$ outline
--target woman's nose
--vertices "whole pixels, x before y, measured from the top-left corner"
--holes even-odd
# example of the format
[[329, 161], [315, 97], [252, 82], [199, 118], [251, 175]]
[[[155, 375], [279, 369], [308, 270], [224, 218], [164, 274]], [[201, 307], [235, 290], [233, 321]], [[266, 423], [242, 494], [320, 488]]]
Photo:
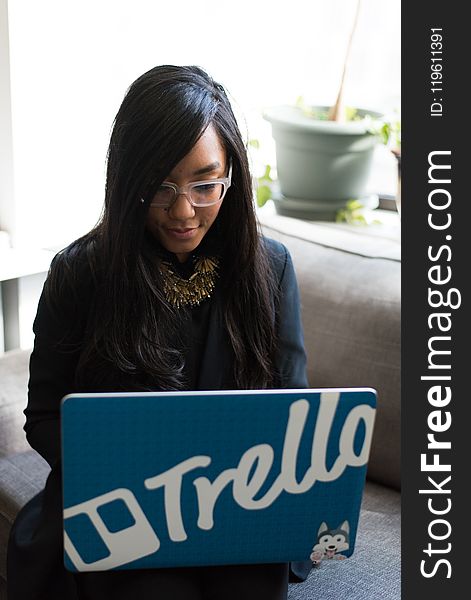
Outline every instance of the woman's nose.
[[195, 210], [193, 206], [190, 202], [186, 194], [179, 194], [172, 205], [168, 210], [168, 213], [170, 217], [176, 220], [184, 220], [195, 217]]

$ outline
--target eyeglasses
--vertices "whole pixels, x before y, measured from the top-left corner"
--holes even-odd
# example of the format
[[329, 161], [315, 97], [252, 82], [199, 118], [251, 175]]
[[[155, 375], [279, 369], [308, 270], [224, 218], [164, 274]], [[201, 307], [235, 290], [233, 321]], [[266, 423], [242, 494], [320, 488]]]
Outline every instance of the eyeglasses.
[[150, 204], [151, 207], [156, 207], [167, 208], [173, 205], [179, 195], [184, 194], [192, 206], [197, 207], [206, 207], [214, 205], [222, 201], [228, 190], [231, 184], [232, 168], [232, 163], [230, 163], [228, 176], [224, 178], [193, 182], [181, 187], [169, 182], [163, 182], [157, 190]]

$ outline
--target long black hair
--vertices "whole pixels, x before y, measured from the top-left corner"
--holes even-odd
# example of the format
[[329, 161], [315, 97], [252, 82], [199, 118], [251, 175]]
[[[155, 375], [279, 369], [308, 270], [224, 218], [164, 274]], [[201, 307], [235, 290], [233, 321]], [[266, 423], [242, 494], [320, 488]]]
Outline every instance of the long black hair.
[[247, 152], [225, 90], [199, 67], [163, 65], [153, 68], [138, 78], [129, 88], [115, 118], [108, 151], [105, 203], [102, 216], [97, 226], [62, 252], [51, 271], [46, 290], [52, 300], [63, 285], [64, 272], [68, 274], [71, 290], [78, 275], [77, 256], [86, 256], [85, 262], [92, 273], [93, 291], [80, 350], [77, 379], [96, 389], [105, 372], [112, 372], [116, 388], [121, 375], [125, 381], [135, 380], [137, 388], [184, 389], [183, 357], [176, 347], [180, 315], [165, 300], [155, 259], [146, 243], [146, 221], [149, 203], [157, 188], [174, 167], [192, 148], [209, 125], [214, 127], [232, 164], [232, 184], [222, 204], [215, 223], [205, 237], [217, 235], [218, 253], [222, 260], [221, 276], [217, 284], [222, 291], [224, 321], [234, 358], [233, 382], [236, 387], [248, 389], [270, 387], [274, 382], [275, 325], [274, 318], [275, 285], [256, 221]]

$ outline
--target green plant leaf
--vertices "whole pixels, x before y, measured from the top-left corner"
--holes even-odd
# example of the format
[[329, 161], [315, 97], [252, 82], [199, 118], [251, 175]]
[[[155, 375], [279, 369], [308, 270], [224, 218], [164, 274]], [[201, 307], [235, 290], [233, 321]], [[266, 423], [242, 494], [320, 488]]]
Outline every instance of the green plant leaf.
[[358, 115], [358, 111], [357, 109], [353, 107], [347, 106], [346, 108], [345, 106], [346, 120], [349, 121], [359, 120], [362, 118]]
[[302, 111], [304, 115], [315, 120], [327, 120], [329, 112], [328, 109], [318, 108], [307, 105], [304, 100], [302, 96], [299, 96], [296, 101], [295, 106]]
[[364, 215], [364, 205], [360, 201], [356, 200], [349, 200], [343, 209], [339, 209], [336, 213], [335, 220], [339, 223], [345, 222], [345, 223], [353, 225], [368, 225], [367, 221]]
[[259, 185], [257, 188], [257, 205], [260, 207], [264, 206], [264, 205], [271, 197], [271, 190], [269, 186], [267, 185]]
[[351, 200], [347, 201], [346, 206], [347, 211], [352, 212], [356, 210], [360, 210], [364, 208], [364, 206], [360, 201], [356, 200]]
[[261, 178], [260, 179], [264, 180], [273, 181], [273, 179], [270, 174], [271, 172], [271, 165], [265, 165], [265, 171]]

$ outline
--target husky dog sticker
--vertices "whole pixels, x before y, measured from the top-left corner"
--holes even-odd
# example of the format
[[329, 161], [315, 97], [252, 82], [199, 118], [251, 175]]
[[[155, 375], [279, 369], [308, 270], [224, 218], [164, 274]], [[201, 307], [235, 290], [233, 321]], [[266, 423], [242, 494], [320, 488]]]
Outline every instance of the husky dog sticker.
[[343, 560], [347, 557], [339, 553], [349, 549], [349, 539], [350, 529], [348, 521], [344, 521], [337, 529], [329, 529], [327, 523], [323, 522], [320, 526], [318, 533], [317, 542], [314, 546], [311, 553], [310, 558], [314, 566], [318, 566], [323, 559]]

